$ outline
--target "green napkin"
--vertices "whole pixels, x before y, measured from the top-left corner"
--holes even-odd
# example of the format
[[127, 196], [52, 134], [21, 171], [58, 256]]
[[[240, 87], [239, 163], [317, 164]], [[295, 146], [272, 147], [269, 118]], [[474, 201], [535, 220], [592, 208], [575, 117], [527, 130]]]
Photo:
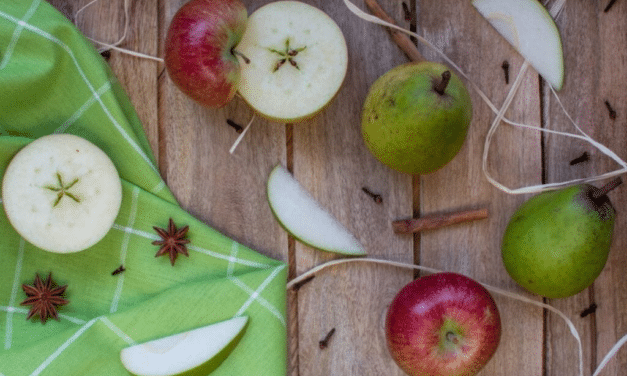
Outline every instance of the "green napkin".
[[[128, 375], [119, 359], [120, 351], [127, 346], [189, 330], [238, 316], [249, 316], [249, 324], [239, 344], [213, 375], [284, 375], [286, 371], [285, 264], [248, 249], [209, 227], [179, 207], [161, 178], [142, 127], [128, 98], [102, 58], [67, 19], [46, 2], [39, 0], [3, 0], [0, 4], [0, 178], [17, 151], [37, 137], [53, 133], [70, 133], [86, 138], [101, 148], [113, 160], [123, 181], [123, 203], [114, 226], [103, 240], [87, 250], [73, 254], [55, 254], [38, 249], [21, 239], [0, 209], [0, 376], [37, 375]], [[33, 283], [36, 273], [45, 279], [50, 271], [58, 285], [68, 285], [65, 296], [71, 303], [59, 307], [60, 321], [49, 319], [44, 326], [38, 319], [25, 320], [29, 307], [19, 305], [26, 297], [20, 285]], [[152, 226], [167, 228], [169, 217], [180, 227], [189, 225], [189, 257], [179, 256], [173, 267], [167, 256], [155, 258], [158, 247], [150, 243], [159, 238]], [[111, 275], [122, 263], [126, 271]]]

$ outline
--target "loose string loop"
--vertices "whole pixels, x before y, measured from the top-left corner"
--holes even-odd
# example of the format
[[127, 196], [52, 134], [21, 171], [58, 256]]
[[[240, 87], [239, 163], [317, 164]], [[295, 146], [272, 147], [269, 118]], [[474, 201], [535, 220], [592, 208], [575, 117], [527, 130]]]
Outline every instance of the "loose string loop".
[[[419, 42], [431, 49], [459, 73], [496, 115], [486, 137], [482, 161], [482, 170], [487, 180], [495, 187], [509, 194], [521, 194], [536, 193], [560, 188], [574, 184], [596, 181], [616, 176], [627, 172], [627, 163], [625, 162], [607, 147], [596, 141], [582, 131], [566, 110], [554, 89], [550, 88], [556, 98], [560, 107], [580, 134], [556, 131], [511, 121], [504, 116], [512, 101], [522, 81], [522, 77], [529, 67], [529, 63], [525, 60], [507, 96], [503, 106], [499, 110], [487, 96], [470, 78], [462, 69], [440, 50], [420, 35], [383, 20], [362, 10], [348, 0], [343, 0], [348, 9], [357, 16], [367, 21], [397, 30], [416, 38]], [[493, 136], [502, 122], [515, 126], [534, 130], [583, 140], [589, 143], [618, 163], [622, 168], [614, 171], [591, 177], [571, 180], [557, 183], [548, 183], [513, 189], [500, 183], [489, 173], [488, 164], [489, 147]], [[549, 10], [549, 14], [555, 18], [562, 12], [566, 0], [560, 0], [555, 2]]]

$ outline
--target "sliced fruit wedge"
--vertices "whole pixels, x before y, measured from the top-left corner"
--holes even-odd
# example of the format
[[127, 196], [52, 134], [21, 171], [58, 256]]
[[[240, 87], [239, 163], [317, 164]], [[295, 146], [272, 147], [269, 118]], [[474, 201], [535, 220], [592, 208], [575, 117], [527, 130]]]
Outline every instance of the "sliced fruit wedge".
[[278, 165], [272, 170], [267, 183], [267, 192], [270, 207], [280, 224], [293, 236], [300, 241], [320, 250], [350, 255], [364, 255], [365, 251], [363, 247], [355, 237], [314, 199], [306, 189], [282, 166]]
[[553, 19], [545, 7], [536, 0], [473, 0], [472, 4], [509, 43], [533, 66], [535, 70], [557, 90], [561, 89], [563, 85], [564, 75], [563, 50], [559, 31]]
[[233, 318], [228, 320], [182, 333], [162, 338], [125, 348], [121, 352], [121, 361], [126, 369], [134, 375], [148, 375], [155, 376], [184, 375], [189, 376], [194, 375], [205, 376], [217, 368], [230, 354], [243, 334], [248, 322], [247, 316]]

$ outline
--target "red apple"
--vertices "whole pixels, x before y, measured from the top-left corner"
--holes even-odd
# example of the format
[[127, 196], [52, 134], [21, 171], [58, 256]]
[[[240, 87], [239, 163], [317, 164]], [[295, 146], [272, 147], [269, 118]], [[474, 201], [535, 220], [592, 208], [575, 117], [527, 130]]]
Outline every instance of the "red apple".
[[166, 36], [165, 47], [165, 65], [171, 79], [181, 91], [199, 103], [208, 107], [217, 108], [224, 106], [233, 98], [237, 90], [240, 77], [240, 65], [234, 49], [241, 39], [246, 29], [247, 11], [241, 0], [191, 0], [182, 6], [173, 17]]
[[391, 355], [402, 370], [412, 376], [466, 376], [475, 375], [490, 359], [496, 350], [500, 341], [501, 325], [500, 317], [496, 304], [487, 290], [479, 283], [463, 275], [447, 272], [425, 276], [411, 282], [401, 289], [388, 308], [386, 319], [386, 338]]

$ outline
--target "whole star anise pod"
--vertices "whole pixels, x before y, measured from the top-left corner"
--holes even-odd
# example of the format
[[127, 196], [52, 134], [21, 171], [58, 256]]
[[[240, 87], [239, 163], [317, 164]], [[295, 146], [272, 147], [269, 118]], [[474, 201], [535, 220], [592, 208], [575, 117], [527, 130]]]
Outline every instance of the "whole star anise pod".
[[162, 256], [168, 252], [171, 264], [173, 266], [179, 253], [183, 254], [188, 257], [189, 255], [185, 244], [190, 243], [190, 240], [185, 238], [190, 226], [186, 226], [178, 230], [172, 219], [170, 217], [167, 232], [165, 229], [154, 227], [153, 228], [163, 240], [157, 240], [152, 242], [153, 245], [161, 245], [160, 250], [155, 255], [155, 257]]
[[49, 317], [59, 320], [56, 307], [70, 303], [62, 297], [68, 285], [52, 288], [55, 284], [50, 273], [45, 283], [41, 279], [38, 273], [32, 286], [23, 284], [22, 288], [28, 297], [27, 299], [20, 303], [20, 305], [30, 305], [31, 307], [26, 318], [28, 320], [35, 315], [39, 315], [42, 324], [45, 324]]

